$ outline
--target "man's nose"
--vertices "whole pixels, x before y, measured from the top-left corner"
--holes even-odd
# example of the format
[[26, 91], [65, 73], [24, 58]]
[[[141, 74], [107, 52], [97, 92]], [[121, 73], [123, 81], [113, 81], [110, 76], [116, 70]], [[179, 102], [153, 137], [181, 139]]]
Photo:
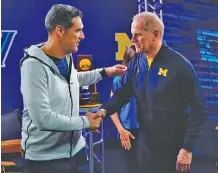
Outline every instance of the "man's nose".
[[136, 41], [137, 41], [135, 36], [132, 36], [131, 41], [131, 43], [136, 43]]
[[81, 32], [80, 39], [85, 39], [85, 36], [83, 32]]

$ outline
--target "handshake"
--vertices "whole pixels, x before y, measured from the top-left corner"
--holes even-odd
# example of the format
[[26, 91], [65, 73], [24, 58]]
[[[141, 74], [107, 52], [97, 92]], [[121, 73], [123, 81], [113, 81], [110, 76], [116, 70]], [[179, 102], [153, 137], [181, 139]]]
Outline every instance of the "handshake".
[[90, 130], [94, 130], [98, 129], [101, 123], [106, 116], [106, 111], [102, 109], [101, 109], [95, 113], [93, 113], [87, 112], [85, 115], [88, 119], [90, 123]]

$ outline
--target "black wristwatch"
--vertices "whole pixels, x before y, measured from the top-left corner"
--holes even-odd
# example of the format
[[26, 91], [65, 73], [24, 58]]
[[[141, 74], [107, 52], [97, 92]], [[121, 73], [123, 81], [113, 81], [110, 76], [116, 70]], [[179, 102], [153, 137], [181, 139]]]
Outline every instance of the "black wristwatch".
[[100, 72], [100, 73], [102, 77], [102, 78], [106, 78], [109, 77], [106, 72], [104, 67]]

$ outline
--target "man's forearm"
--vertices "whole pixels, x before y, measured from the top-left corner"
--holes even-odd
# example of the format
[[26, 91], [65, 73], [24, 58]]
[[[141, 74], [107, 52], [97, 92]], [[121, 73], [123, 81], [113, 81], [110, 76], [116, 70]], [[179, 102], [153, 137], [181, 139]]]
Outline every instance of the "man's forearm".
[[183, 148], [189, 151], [192, 151], [196, 144], [196, 142], [198, 138], [200, 130], [204, 123], [207, 117], [207, 108], [206, 108], [204, 99], [203, 94], [201, 90], [200, 85], [195, 72], [194, 69], [190, 63], [188, 65], [188, 62], [186, 68], [183, 69], [184, 74], [182, 74], [182, 80], [181, 80], [184, 85], [183, 86], [183, 92], [186, 100], [191, 111], [190, 113], [190, 117], [188, 122], [188, 126]]
[[78, 72], [77, 75], [80, 86], [85, 86], [93, 84], [99, 82], [102, 78], [101, 74], [99, 73], [103, 70], [101, 69], [97, 69], [95, 70], [83, 72]]
[[127, 103], [128, 103], [132, 94], [131, 90], [130, 90], [127, 85], [127, 87], [120, 90], [111, 97], [108, 102], [102, 105], [102, 108], [106, 110], [107, 114], [107, 115], [111, 115], [115, 113], [120, 111], [121, 107], [122, 107]]
[[115, 114], [111, 115], [111, 118], [118, 131], [123, 130], [121, 129], [125, 129], [124, 128], [119, 119], [118, 114], [119, 113], [113, 113]]
[[205, 107], [203, 107], [199, 108], [199, 111], [194, 112], [194, 110], [191, 114], [191, 116], [188, 124], [188, 128], [184, 142], [183, 148], [191, 152], [194, 148], [196, 146], [196, 142], [198, 138], [200, 130], [204, 123], [207, 117], [207, 112]]

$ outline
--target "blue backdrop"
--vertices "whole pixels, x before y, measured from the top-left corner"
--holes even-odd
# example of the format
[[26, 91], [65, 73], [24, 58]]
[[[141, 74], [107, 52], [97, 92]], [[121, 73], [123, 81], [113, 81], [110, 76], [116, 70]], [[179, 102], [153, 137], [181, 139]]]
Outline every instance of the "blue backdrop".
[[[114, 65], [116, 62], [116, 53], [118, 48], [118, 44], [115, 39], [115, 33], [126, 33], [130, 34], [130, 26], [132, 18], [137, 12], [137, 1], [133, 0], [127, 2], [126, 0], [111, 0], [107, 1], [97, 0], [51, 0], [47, 1], [25, 0], [14, 1], [12, 0], [2, 0], [2, 61], [1, 59], [2, 66], [1, 71], [2, 69], [2, 115], [18, 108], [22, 110], [23, 105], [20, 90], [20, 77], [19, 62], [23, 55], [23, 48], [30, 46], [30, 45], [46, 41], [47, 37], [47, 33], [44, 26], [44, 19], [47, 12], [52, 5], [59, 3], [72, 5], [80, 9], [84, 15], [83, 19], [84, 27], [84, 31], [86, 38], [80, 45], [78, 54], [93, 54], [94, 68]], [[98, 90], [100, 93], [101, 101], [105, 101], [108, 99], [110, 92], [112, 79], [108, 79], [100, 82], [98, 85]], [[112, 132], [107, 131], [106, 134], [111, 135]], [[76, 66], [76, 55], [74, 55], [75, 63]], [[107, 123], [105, 123], [107, 128]]]
[[[19, 2], [11, 0], [2, 0], [2, 48], [1, 46], [2, 58], [1, 62], [2, 68], [2, 115], [18, 108], [22, 111], [22, 100], [20, 92], [20, 78], [19, 61], [23, 55], [23, 48], [34, 44], [46, 41], [47, 37], [47, 33], [44, 26], [44, 19], [47, 12], [53, 4], [61, 3], [73, 5], [81, 10], [84, 14], [83, 22], [84, 22], [84, 30], [86, 38], [80, 45], [78, 54], [92, 54], [94, 61], [94, 67], [110, 66], [116, 64], [116, 53], [119, 47], [123, 49], [122, 45], [115, 40], [117, 39], [125, 42], [129, 42], [128, 38], [124, 35], [115, 37], [115, 33], [126, 33], [130, 38], [130, 26], [132, 18], [137, 12], [137, 0], [88, 0], [58, 0], [42, 1], [28, 0], [19, 0]], [[177, 2], [173, 0], [163, 0], [163, 20], [165, 24], [165, 33], [164, 40], [175, 49], [191, 60], [197, 73], [206, 98], [206, 102], [209, 110], [209, 115], [213, 118], [217, 118], [218, 114], [218, 46], [218, 26], [217, 22], [218, 14], [218, 4], [217, 0], [200, 0], [196, 1], [190, 0], [181, 0]], [[109, 97], [111, 87], [112, 79], [108, 79], [100, 82], [97, 86], [101, 96], [101, 101], [106, 101]], [[106, 136], [114, 133], [116, 131], [110, 130], [106, 130]], [[107, 128], [112, 123], [105, 123]], [[75, 63], [76, 65], [76, 55], [74, 55]], [[150, 4], [154, 1], [149, 0]]]
[[[2, 114], [7, 113], [17, 108], [22, 108], [22, 100], [20, 92], [20, 80], [19, 61], [23, 55], [23, 48], [24, 48], [30, 45], [46, 41], [47, 37], [47, 33], [44, 26], [44, 19], [47, 12], [52, 5], [58, 3], [70, 4], [80, 9], [84, 14], [83, 23], [84, 21], [84, 31], [86, 38], [80, 45], [78, 54], [92, 54], [94, 61], [94, 67], [110, 66], [115, 64], [116, 62], [115, 58], [117, 49], [117, 43], [115, 40], [115, 33], [121, 32], [130, 33], [130, 24], [133, 16], [137, 11], [137, 1], [134, 0], [126, 2], [126, 0], [112, 0], [108, 1], [96, 0], [92, 0], [88, 1], [84, 0], [59, 0], [45, 1], [25, 0], [21, 0], [18, 2], [11, 0], [3, 0], [2, 3]], [[99, 83], [98, 87], [103, 101], [107, 99], [109, 96], [111, 84], [111, 80], [107, 80]], [[3, 60], [8, 49], [10, 49], [5, 61]], [[76, 55], [73, 56], [76, 62]], [[10, 42], [12, 42], [11, 48], [10, 46]]]
[[179, 2], [172, 0], [164, 0], [163, 7], [163, 20], [165, 24], [165, 30], [164, 39], [167, 43], [170, 46], [185, 56], [190, 60], [194, 67], [198, 76], [201, 87], [205, 97], [206, 103], [208, 109], [209, 119], [218, 119], [218, 24], [217, 20], [218, 16], [218, 0], [200, 0], [196, 1], [192, 0], [182, 0]]

